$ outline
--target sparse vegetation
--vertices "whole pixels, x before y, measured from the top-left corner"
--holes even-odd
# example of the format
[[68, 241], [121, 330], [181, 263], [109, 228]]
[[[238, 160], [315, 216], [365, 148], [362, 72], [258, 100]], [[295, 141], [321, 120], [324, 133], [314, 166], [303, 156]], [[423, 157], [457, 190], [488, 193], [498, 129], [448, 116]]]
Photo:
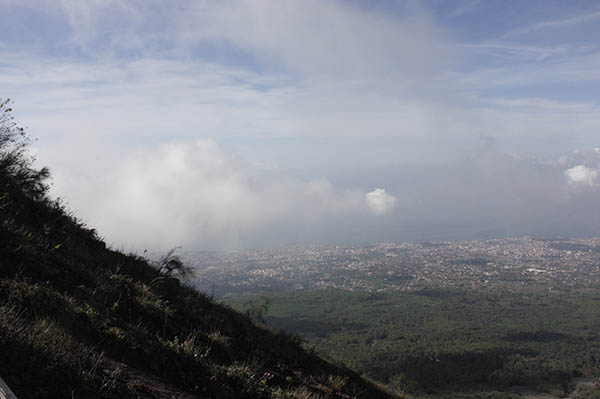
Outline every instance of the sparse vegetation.
[[155, 263], [156, 267], [163, 276], [170, 277], [174, 277], [183, 280], [187, 280], [194, 277], [194, 269], [186, 264], [176, 252], [181, 249], [181, 247], [177, 247], [170, 250]]
[[258, 296], [259, 297], [246, 302], [244, 312], [248, 318], [252, 321], [262, 323], [260, 324], [265, 324], [264, 316], [267, 312], [270, 304], [270, 299], [265, 295]]

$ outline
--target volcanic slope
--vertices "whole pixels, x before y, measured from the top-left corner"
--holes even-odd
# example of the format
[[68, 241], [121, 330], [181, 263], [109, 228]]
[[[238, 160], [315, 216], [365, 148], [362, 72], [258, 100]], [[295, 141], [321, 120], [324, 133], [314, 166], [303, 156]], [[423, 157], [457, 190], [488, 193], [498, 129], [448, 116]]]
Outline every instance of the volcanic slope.
[[0, 189], [0, 375], [20, 399], [35, 398], [314, 398], [390, 398], [394, 397], [342, 365], [331, 363], [305, 347], [299, 338], [282, 331], [277, 332], [256, 325], [245, 315], [235, 311], [173, 278], [162, 274], [143, 258], [107, 249], [93, 229], [87, 228], [58, 202], [49, 198], [45, 184], [48, 172], [34, 168], [27, 154], [25, 133], [13, 123], [6, 101], [0, 107]]

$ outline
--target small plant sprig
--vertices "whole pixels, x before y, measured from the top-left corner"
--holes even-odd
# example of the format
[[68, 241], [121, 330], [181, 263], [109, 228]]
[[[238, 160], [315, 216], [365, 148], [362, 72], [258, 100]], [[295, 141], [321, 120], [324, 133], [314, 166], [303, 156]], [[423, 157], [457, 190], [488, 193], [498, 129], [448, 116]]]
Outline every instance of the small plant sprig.
[[170, 277], [174, 277], [183, 280], [188, 280], [194, 277], [194, 269], [190, 266], [185, 264], [181, 258], [176, 252], [182, 248], [180, 247], [175, 247], [167, 252], [164, 256], [161, 257], [157, 263], [157, 267], [159, 271], [163, 276]]

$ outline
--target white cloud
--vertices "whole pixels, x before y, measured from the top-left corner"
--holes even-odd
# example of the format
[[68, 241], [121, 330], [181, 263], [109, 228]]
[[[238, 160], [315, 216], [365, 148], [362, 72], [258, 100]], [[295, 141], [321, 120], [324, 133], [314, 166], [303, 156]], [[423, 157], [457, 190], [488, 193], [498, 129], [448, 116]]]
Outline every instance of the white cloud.
[[171, 143], [134, 153], [108, 171], [105, 165], [96, 165], [102, 174], [95, 177], [93, 170], [88, 176], [78, 176], [65, 169], [55, 170], [54, 193], [66, 198], [71, 206], [79, 210], [78, 214], [106, 237], [109, 242], [139, 249], [148, 248], [165, 248], [181, 245], [191, 248], [232, 248], [266, 244], [268, 236], [272, 245], [291, 243], [306, 239], [313, 243], [307, 235], [316, 235], [330, 224], [335, 225], [336, 218], [353, 218], [364, 212], [363, 191], [338, 191], [325, 179], [301, 181], [284, 177], [267, 178], [259, 174], [247, 164], [228, 153], [210, 139]]
[[385, 189], [377, 188], [372, 191], [366, 194], [367, 205], [370, 211], [376, 215], [383, 215], [389, 212], [393, 209], [397, 202], [397, 198], [392, 195], [388, 194]]
[[573, 167], [568, 169], [564, 172], [568, 179], [570, 184], [581, 184], [591, 186], [598, 184], [599, 170], [594, 168], [583, 165], [577, 165]]

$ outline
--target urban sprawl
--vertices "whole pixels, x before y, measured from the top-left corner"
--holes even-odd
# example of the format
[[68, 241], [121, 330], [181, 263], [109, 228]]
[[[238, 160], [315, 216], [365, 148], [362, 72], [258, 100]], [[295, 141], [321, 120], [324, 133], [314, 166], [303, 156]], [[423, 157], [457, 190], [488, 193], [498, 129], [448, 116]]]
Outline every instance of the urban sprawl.
[[548, 290], [571, 287], [578, 288], [596, 286], [600, 280], [600, 238], [580, 239], [544, 239], [524, 237], [475, 241], [391, 243], [383, 243], [362, 247], [322, 246], [229, 252], [189, 251], [182, 254], [186, 262], [196, 268], [195, 285], [202, 291], [218, 296], [234, 293], [263, 291], [268, 292], [297, 289], [334, 288], [353, 290], [379, 291], [388, 290], [410, 290], [432, 288], [506, 288], [528, 286], [536, 286]]

